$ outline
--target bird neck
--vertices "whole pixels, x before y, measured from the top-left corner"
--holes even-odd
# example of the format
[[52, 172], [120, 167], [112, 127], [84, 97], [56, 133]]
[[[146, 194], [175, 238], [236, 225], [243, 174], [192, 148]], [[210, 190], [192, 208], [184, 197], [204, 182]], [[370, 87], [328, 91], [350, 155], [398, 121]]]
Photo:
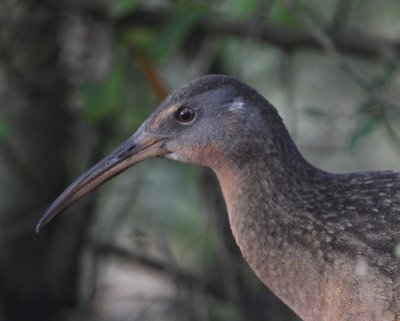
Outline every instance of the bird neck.
[[270, 149], [259, 153], [249, 161], [240, 163], [227, 161], [224, 165], [215, 170], [226, 202], [232, 229], [238, 241], [246, 239], [246, 237], [239, 239], [240, 233], [251, 234], [250, 230], [254, 228], [253, 224], [261, 223], [266, 224], [265, 229], [280, 226], [286, 221], [292, 222], [297, 219], [297, 214], [302, 191], [309, 193], [317, 192], [318, 188], [315, 184], [315, 177], [328, 176], [331, 175], [314, 167], [305, 160], [294, 144], [284, 148], [286, 152], [277, 152]]
[[[239, 223], [235, 220], [246, 220], [253, 217], [265, 220], [274, 217], [278, 219], [296, 214], [289, 211], [298, 206], [296, 197], [302, 189], [315, 190], [315, 177], [328, 176], [332, 175], [316, 168], [306, 161], [301, 154], [287, 132], [283, 130], [282, 134], [288, 135], [285, 139], [281, 137], [276, 140], [270, 138], [260, 139], [258, 143], [253, 141], [250, 149], [240, 151], [242, 156], [236, 157], [225, 157], [223, 162], [218, 163], [213, 169], [217, 176], [223, 192], [232, 224]], [[275, 217], [278, 210], [282, 212], [279, 217]], [[233, 230], [238, 226], [232, 226]]]
[[215, 171], [219, 180], [227, 206], [231, 228], [237, 243], [249, 264], [263, 282], [288, 305], [301, 315], [299, 299], [306, 289], [297, 282], [298, 276], [304, 270], [311, 268], [313, 257], [312, 253], [306, 253], [308, 246], [298, 246], [314, 240], [303, 240], [297, 243], [297, 238], [302, 238], [310, 219], [299, 209], [302, 208], [301, 199], [305, 196], [313, 198], [313, 193], [318, 193], [318, 187], [314, 181], [321, 181], [322, 176], [329, 178], [329, 174], [316, 169], [304, 159], [294, 144], [287, 146], [280, 146], [279, 151], [270, 149], [260, 152], [257, 157], [239, 166], [232, 164], [221, 167]]

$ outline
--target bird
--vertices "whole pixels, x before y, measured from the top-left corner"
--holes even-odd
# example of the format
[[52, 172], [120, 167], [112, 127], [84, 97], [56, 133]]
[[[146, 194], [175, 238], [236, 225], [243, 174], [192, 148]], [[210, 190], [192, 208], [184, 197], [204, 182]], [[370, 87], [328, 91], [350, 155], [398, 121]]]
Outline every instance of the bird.
[[275, 107], [253, 88], [233, 77], [225, 75], [205, 75], [188, 82], [171, 93], [155, 110], [136, 132], [106, 157], [78, 178], [53, 202], [37, 224], [37, 232], [58, 215], [84, 196], [111, 178], [133, 165], [151, 157], [163, 157], [186, 163], [209, 167], [216, 174], [226, 203], [231, 230], [244, 258], [261, 281], [304, 321], [400, 321], [400, 173], [394, 170], [347, 173], [332, 173], [316, 168], [303, 157], [290, 135]]

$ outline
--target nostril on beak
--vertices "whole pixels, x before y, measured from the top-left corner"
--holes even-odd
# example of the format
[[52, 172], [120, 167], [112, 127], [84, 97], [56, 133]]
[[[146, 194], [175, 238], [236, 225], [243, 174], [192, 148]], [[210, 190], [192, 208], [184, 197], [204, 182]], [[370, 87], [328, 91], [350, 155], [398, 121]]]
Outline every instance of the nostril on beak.
[[136, 144], [135, 144], [131, 146], [125, 151], [130, 152], [136, 147]]
[[124, 158], [127, 154], [133, 150], [134, 150], [137, 145], [135, 144], [131, 146], [126, 149], [119, 155], [118, 154], [118, 159], [120, 159]]

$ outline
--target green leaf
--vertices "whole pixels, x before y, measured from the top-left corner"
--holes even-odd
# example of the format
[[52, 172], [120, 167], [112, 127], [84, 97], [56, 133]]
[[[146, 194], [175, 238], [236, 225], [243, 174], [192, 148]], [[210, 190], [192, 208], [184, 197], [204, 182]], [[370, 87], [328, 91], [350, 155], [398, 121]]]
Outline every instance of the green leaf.
[[398, 71], [399, 65], [397, 60], [391, 60], [393, 61], [388, 61], [383, 65], [383, 69], [381, 74], [374, 77], [370, 80], [366, 88], [368, 91], [373, 90], [375, 91], [383, 88], [396, 76]]
[[88, 83], [83, 88], [83, 97], [84, 101], [83, 106], [83, 110], [84, 118], [89, 122], [96, 122], [102, 120], [107, 117], [120, 111], [123, 106], [123, 87], [125, 75], [125, 64], [123, 59], [119, 59], [115, 65], [108, 78], [103, 83]]
[[[294, 14], [290, 11], [285, 3], [285, 0], [276, 0], [271, 7], [270, 14], [270, 20], [281, 24], [294, 27], [295, 26], [302, 26], [303, 23], [296, 14]], [[293, 1], [293, 6], [295, 6], [295, 10], [302, 14], [303, 14], [310, 18], [315, 22], [322, 23], [322, 15], [317, 5], [312, 4], [308, 1], [298, 0]]]
[[143, 0], [117, 0], [115, 1], [111, 1], [111, 12], [114, 17], [119, 17], [123, 15], [133, 11], [136, 8], [140, 6], [143, 2]]
[[348, 140], [348, 149], [352, 150], [356, 148], [360, 141], [373, 132], [381, 125], [384, 115], [382, 111], [382, 107], [378, 103], [371, 101], [367, 101], [366, 103], [362, 104], [358, 110], [357, 115], [358, 115], [357, 124], [355, 128], [351, 134]]
[[221, 7], [222, 11], [225, 14], [229, 15], [234, 19], [242, 20], [248, 18], [260, 7], [261, 1], [259, 0], [249, 0], [245, 1], [241, 0], [233, 0], [229, 1], [225, 1]]
[[302, 25], [301, 21], [294, 15], [288, 10], [283, 0], [276, 0], [271, 7], [270, 12], [270, 20], [277, 23], [290, 26], [297, 26]]
[[209, 6], [205, 5], [192, 5], [190, 6], [185, 6], [185, 8], [177, 10], [173, 15], [166, 23], [160, 32], [155, 33], [145, 49], [143, 48], [147, 53], [151, 57], [155, 60], [160, 60], [167, 57], [179, 46], [195, 25], [205, 14]]
[[352, 133], [349, 140], [348, 145], [348, 149], [352, 150], [358, 145], [360, 141], [377, 129], [377, 128], [380, 123], [380, 122], [373, 118], [369, 118], [362, 121], [358, 123], [355, 129]]
[[5, 138], [9, 136], [11, 132], [11, 129], [9, 125], [4, 121], [0, 119], [0, 138]]

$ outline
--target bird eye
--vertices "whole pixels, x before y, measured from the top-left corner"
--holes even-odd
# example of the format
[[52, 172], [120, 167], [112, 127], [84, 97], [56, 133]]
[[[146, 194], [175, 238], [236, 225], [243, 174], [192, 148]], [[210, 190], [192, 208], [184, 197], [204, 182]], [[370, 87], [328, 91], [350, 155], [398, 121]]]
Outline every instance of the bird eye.
[[187, 123], [193, 120], [195, 116], [195, 114], [194, 110], [191, 109], [186, 107], [182, 107], [178, 109], [175, 115], [176, 119], [180, 121], [181, 122]]

